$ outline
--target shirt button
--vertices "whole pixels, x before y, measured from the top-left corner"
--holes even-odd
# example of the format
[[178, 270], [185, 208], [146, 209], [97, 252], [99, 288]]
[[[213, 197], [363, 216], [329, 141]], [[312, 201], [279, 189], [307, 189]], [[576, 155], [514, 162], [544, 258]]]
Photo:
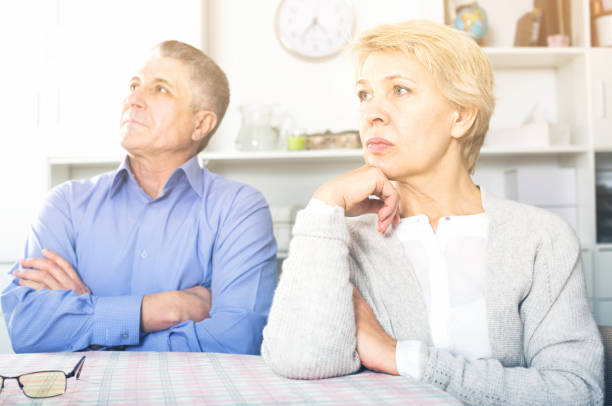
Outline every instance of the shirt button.
[[146, 259], [148, 256], [148, 254], [146, 250], [143, 250], [140, 255], [142, 257], [140, 258]]
[[124, 333], [121, 335], [122, 339], [127, 339], [129, 337], [128, 333]]
[[445, 217], [445, 220], [448, 220], [446, 221], [450, 220], [450, 217], [446, 216], [448, 217]]

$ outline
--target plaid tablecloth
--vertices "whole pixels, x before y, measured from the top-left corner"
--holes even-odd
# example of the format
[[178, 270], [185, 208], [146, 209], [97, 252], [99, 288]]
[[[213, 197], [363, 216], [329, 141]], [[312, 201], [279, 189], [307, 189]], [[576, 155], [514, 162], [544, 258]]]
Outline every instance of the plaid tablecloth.
[[[15, 380], [7, 380], [0, 396], [0, 404], [122, 404], [126, 405], [175, 404], [258, 404], [262, 405], [279, 404], [343, 404], [354, 405], [365, 404], [454, 405], [461, 404], [448, 394], [428, 384], [417, 383], [406, 378], [365, 371], [352, 375], [331, 379], [307, 381], [286, 379], [273, 373], [259, 356], [207, 353], [100, 352], [88, 352], [80, 380], [69, 378], [67, 392], [63, 395], [42, 401], [29, 399], [22, 393]], [[0, 375], [11, 376], [33, 371], [59, 369], [69, 373], [83, 353], [67, 354], [36, 354], [0, 355]]]

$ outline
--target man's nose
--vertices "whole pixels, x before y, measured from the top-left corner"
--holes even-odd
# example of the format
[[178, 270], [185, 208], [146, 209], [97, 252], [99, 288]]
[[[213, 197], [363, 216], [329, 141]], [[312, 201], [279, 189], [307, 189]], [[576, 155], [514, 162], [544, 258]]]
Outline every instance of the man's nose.
[[146, 105], [146, 101], [142, 91], [140, 87], [139, 87], [130, 92], [130, 94], [125, 98], [124, 102], [128, 107], [143, 109]]

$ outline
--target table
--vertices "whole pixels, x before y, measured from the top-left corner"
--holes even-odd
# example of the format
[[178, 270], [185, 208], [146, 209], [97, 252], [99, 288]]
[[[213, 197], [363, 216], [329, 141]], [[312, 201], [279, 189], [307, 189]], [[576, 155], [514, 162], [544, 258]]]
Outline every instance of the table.
[[15, 380], [8, 380], [0, 395], [0, 404], [122, 404], [126, 405], [175, 404], [264, 404], [373, 404], [456, 405], [461, 403], [447, 393], [428, 384], [415, 382], [407, 378], [387, 375], [366, 370], [349, 376], [320, 380], [291, 380], [276, 375], [267, 367], [260, 356], [208, 353], [105, 352], [100, 351], [84, 353], [30, 354], [0, 355], [0, 375], [10, 376], [41, 370], [63, 370], [68, 373], [83, 354], [87, 355], [80, 381], [69, 377], [67, 392], [60, 396], [42, 401], [29, 399], [22, 393]]

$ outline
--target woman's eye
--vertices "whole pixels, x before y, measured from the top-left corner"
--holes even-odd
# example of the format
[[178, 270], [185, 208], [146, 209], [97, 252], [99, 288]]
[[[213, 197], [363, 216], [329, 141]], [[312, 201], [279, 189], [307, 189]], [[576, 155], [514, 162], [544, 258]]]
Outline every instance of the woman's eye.
[[409, 89], [399, 86], [394, 86], [393, 90], [395, 95], [403, 95], [409, 93]]
[[132, 82], [129, 86], [129, 90], [132, 91], [134, 91], [136, 89], [137, 85], [133, 83]]
[[358, 95], [359, 100], [363, 102], [364, 101], [371, 99], [371, 94], [365, 91], [360, 91], [359, 90]]

